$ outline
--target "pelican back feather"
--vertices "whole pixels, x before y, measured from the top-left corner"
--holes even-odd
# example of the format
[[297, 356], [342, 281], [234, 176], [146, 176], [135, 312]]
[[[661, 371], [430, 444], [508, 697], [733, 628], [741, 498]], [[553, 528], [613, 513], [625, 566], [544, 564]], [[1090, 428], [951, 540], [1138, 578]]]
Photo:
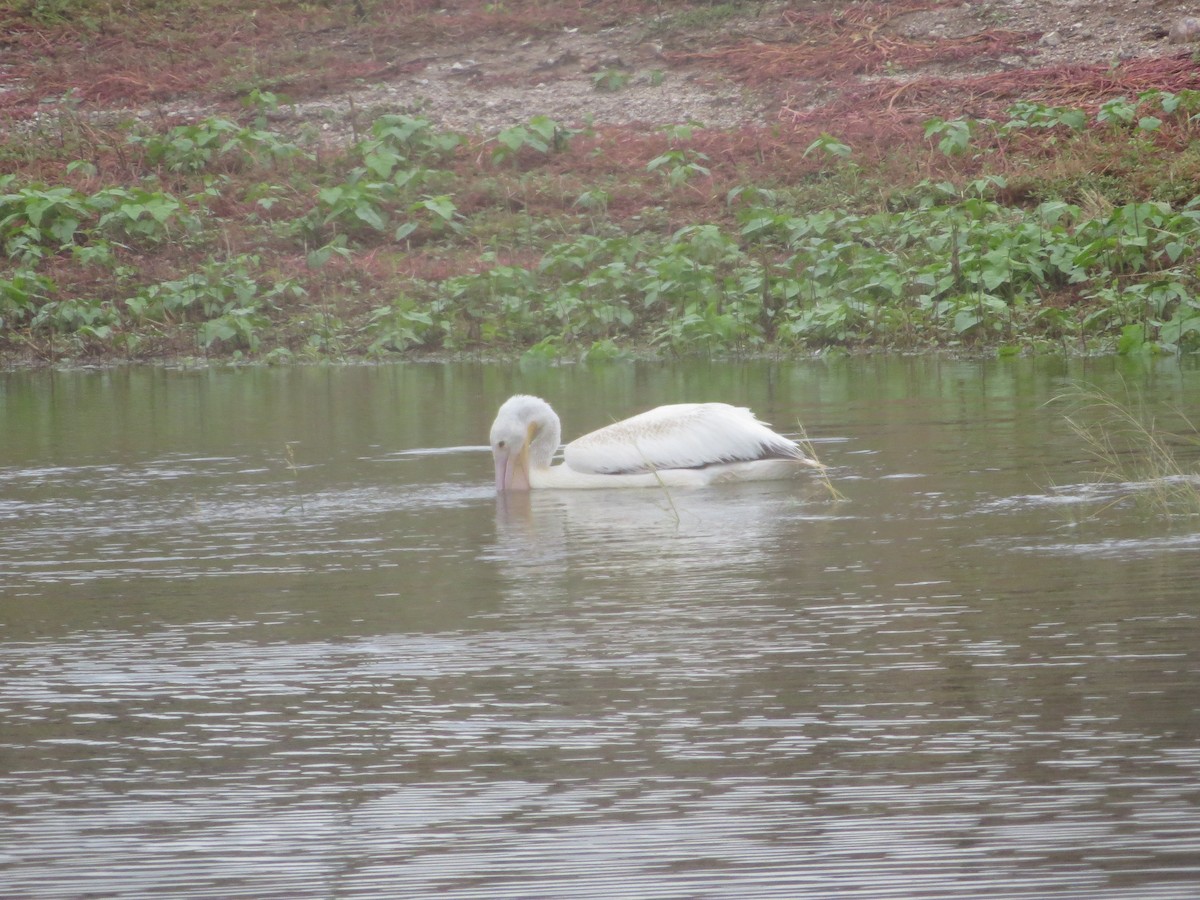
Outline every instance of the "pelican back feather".
[[634, 474], [666, 469], [691, 469], [726, 463], [776, 459], [807, 460], [796, 443], [777, 434], [756, 418], [750, 410], [721, 403], [700, 403], [662, 406], [586, 434], [566, 446], [564, 453], [566, 465], [578, 472], [601, 474]]

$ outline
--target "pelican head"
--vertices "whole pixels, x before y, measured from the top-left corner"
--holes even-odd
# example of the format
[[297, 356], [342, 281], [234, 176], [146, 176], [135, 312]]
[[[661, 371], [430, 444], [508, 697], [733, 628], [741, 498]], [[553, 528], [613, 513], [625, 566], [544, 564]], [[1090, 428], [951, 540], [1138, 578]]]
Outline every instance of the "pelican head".
[[496, 487], [498, 491], [523, 491], [531, 489], [530, 471], [548, 469], [560, 442], [561, 426], [558, 417], [547, 403], [539, 398], [526, 395], [514, 395], [502, 405], [491, 428], [490, 443], [495, 465]]

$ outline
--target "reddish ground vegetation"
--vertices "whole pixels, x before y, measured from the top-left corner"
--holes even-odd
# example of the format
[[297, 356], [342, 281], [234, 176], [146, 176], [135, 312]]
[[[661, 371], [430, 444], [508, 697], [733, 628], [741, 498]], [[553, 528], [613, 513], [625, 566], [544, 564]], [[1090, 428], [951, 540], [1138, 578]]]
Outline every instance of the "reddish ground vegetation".
[[[670, 30], [653, 59], [643, 50], [654, 25], [685, 9], [703, 12], [705, 4], [666, 6], [633, 0], [596, 0], [586, 3], [460, 1], [449, 8], [433, 0], [354, 0], [302, 5], [276, 0], [248, 8], [234, 0], [206, 0], [201, 17], [190, 7], [136, 0], [119, 5], [82, 0], [68, 17], [41, 23], [27, 11], [0, 11], [5, 67], [0, 70], [0, 118], [25, 119], [35, 115], [48, 99], [70, 96], [90, 109], [187, 101], [210, 111], [256, 89], [283, 93], [292, 101], [349, 93], [368, 84], [398, 83], [486, 48], [501, 61], [507, 48], [551, 34], [559, 45], [571, 31], [603, 36], [616, 67], [661, 66], [702, 90], [706, 80], [733, 79], [755, 95], [743, 121], [779, 118], [808, 132], [837, 131], [847, 142], [910, 140], [910, 122], [930, 117], [993, 116], [1015, 98], [1090, 107], [1122, 93], [1134, 94], [1153, 86], [1167, 91], [1196, 86], [1198, 70], [1187, 54], [1126, 60], [1121, 65], [1061, 64], [1024, 69], [1021, 59], [1033, 55], [1039, 31], [989, 27], [959, 3], [922, 0], [862, 3], [826, 1], [762, 7], [726, 24]], [[565, 68], [547, 59], [509, 68], [490, 61], [487, 70], [457, 79], [453, 87], [467, 97], [500, 86], [532, 87], [588, 77], [598, 62], [587, 58]], [[969, 33], [938, 35], [899, 24], [919, 15], [970, 17]], [[528, 111], [557, 117], [553, 96], [527, 100]]]
[[996, 29], [956, 38], [906, 39], [886, 30], [891, 20], [902, 14], [939, 8], [950, 4], [904, 0], [900, 2], [859, 4], [835, 11], [809, 12], [786, 11], [782, 18], [791, 28], [776, 41], [746, 41], [711, 51], [667, 54], [667, 58], [680, 63], [703, 62], [714, 65], [757, 87], [779, 86], [793, 79], [817, 79], [836, 83], [852, 76], [875, 75], [891, 68], [907, 69], [937, 63], [953, 62], [967, 58], [980, 61], [1023, 52], [1023, 44], [1036, 35]]
[[459, 46], [479, 39], [615, 23], [642, 12], [643, 4], [604, 0], [585, 5], [500, 4], [477, 0], [461, 0], [448, 10], [432, 0], [381, 4], [357, 0], [319, 5], [278, 1], [255, 4], [251, 11], [236, 0], [207, 0], [206, 15], [186, 19], [169, 4], [125, 4], [117, 11], [109, 4], [94, 9], [85, 1], [72, 15], [44, 23], [12, 10], [0, 11], [0, 32], [7, 57], [0, 111], [18, 119], [32, 113], [42, 99], [71, 93], [78, 101], [107, 106], [166, 101], [201, 92], [232, 98], [253, 83], [265, 83], [271, 90], [288, 92], [294, 100], [317, 96], [358, 81], [377, 81], [422, 68], [421, 59], [399, 59], [432, 42]]
[[1200, 88], [1200, 65], [1190, 52], [1173, 56], [1131, 60], [1119, 66], [1099, 65], [1065, 65], [1039, 69], [1024, 69], [967, 78], [923, 77], [900, 82], [876, 82], [847, 87], [834, 101], [816, 108], [803, 110], [785, 108], [785, 117], [795, 125], [837, 120], [843, 129], [852, 130], [864, 120], [885, 116], [903, 124], [936, 117], [970, 116], [976, 118], [997, 117], [1016, 100], [1036, 101], [1052, 105], [1079, 107], [1090, 111], [1111, 98], [1122, 96], [1133, 97], [1152, 89], [1175, 93]]

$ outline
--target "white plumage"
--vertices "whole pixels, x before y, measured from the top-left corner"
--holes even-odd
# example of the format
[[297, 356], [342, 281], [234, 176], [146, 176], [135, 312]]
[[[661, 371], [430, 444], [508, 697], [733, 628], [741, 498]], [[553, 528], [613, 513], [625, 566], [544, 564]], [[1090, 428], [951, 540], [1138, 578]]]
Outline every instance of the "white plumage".
[[804, 455], [796, 443], [773, 432], [747, 409], [718, 403], [664, 405], [587, 434], [565, 446], [563, 465], [550, 465], [561, 439], [561, 425], [551, 406], [539, 398], [516, 394], [502, 405], [490, 431], [497, 490], [672, 486], [697, 486], [726, 481], [761, 480], [792, 477], [807, 467], [820, 466]]

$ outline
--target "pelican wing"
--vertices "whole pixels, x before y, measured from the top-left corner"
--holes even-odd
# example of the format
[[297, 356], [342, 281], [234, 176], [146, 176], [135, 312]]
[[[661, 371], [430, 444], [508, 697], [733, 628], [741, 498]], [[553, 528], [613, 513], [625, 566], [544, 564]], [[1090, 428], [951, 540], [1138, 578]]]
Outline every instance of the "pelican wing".
[[748, 410], [719, 403], [664, 405], [594, 431], [568, 444], [564, 451], [566, 465], [577, 472], [601, 474], [632, 474], [662, 469], [699, 468], [715, 464], [777, 458], [802, 460], [806, 458], [795, 443], [774, 433]]

